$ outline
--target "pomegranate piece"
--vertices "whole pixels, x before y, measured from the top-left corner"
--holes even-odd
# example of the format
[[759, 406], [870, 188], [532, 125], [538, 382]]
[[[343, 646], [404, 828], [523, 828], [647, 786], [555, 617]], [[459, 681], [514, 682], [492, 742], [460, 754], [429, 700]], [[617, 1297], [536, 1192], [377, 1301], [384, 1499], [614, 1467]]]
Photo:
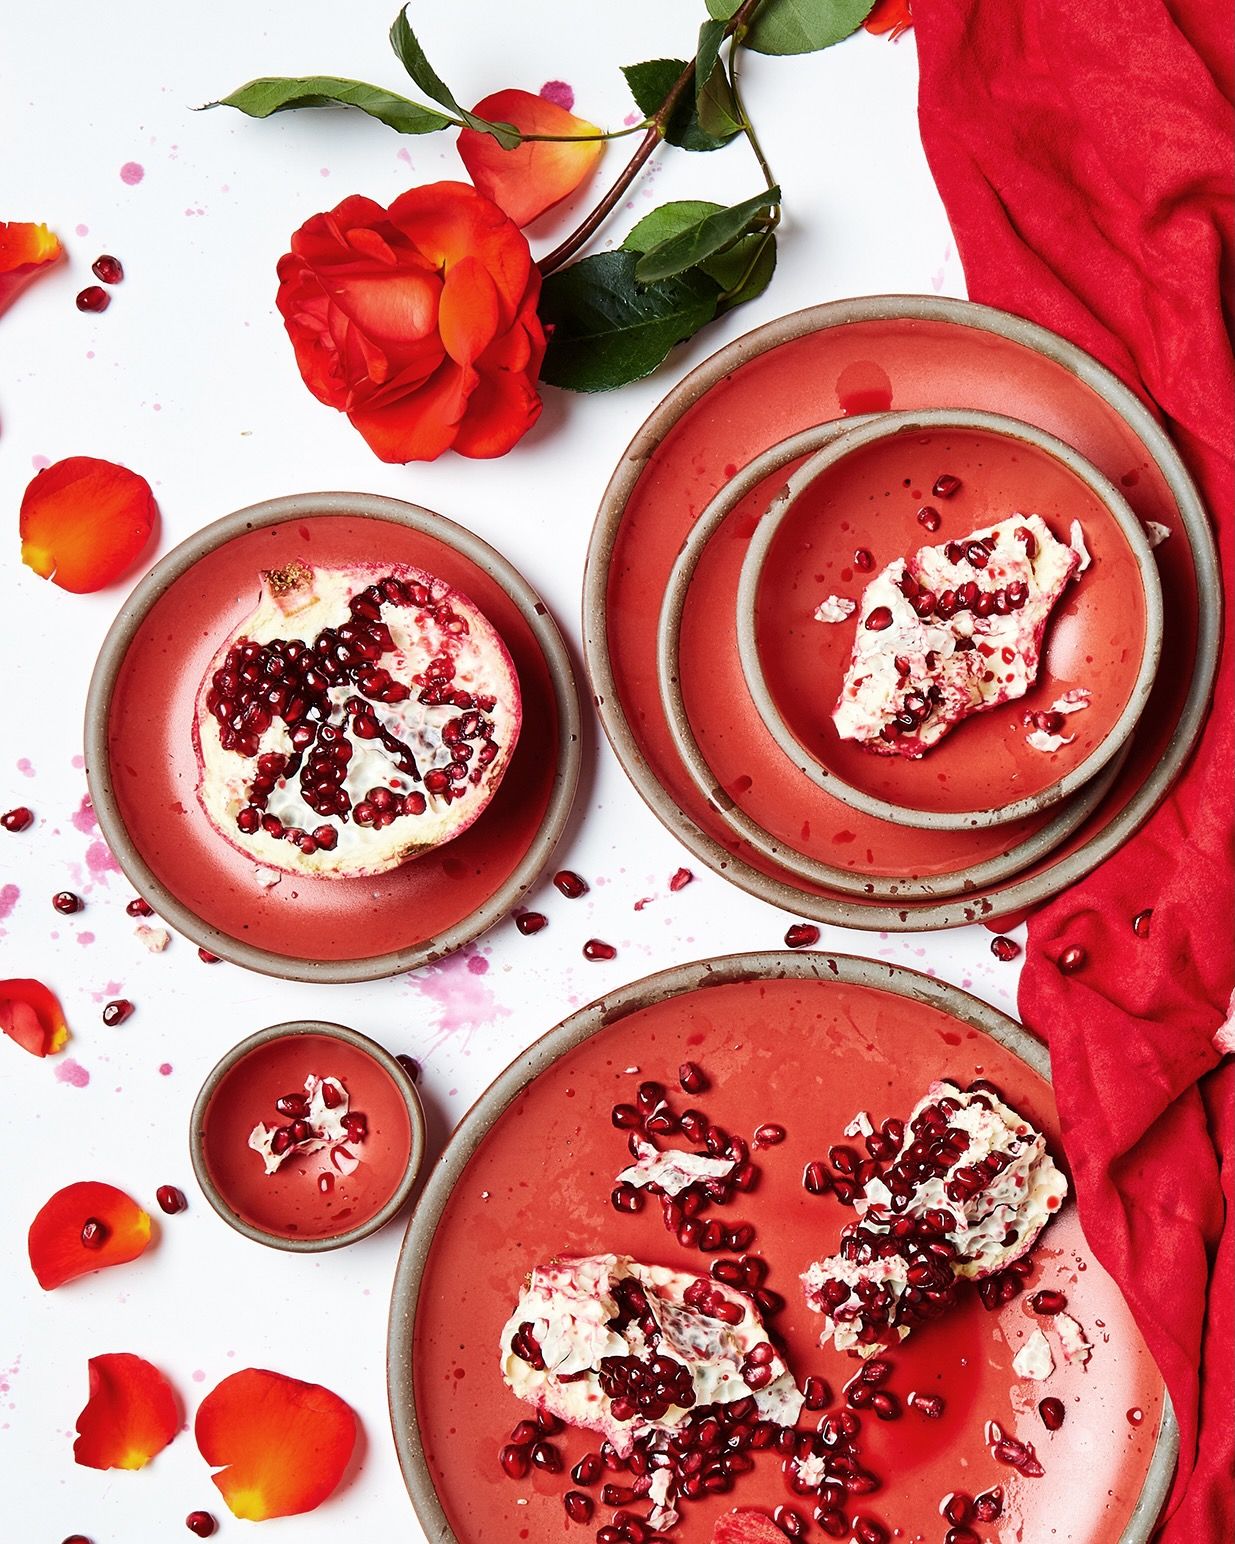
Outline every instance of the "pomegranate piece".
[[1021, 946], [1014, 940], [1004, 935], [999, 935], [992, 939], [990, 947], [993, 955], [1002, 962], [1010, 962], [1021, 955]]
[[798, 948], [811, 947], [819, 941], [820, 936], [820, 929], [812, 923], [795, 923], [789, 927], [784, 938], [786, 946], [794, 949]]
[[1054, 1316], [1063, 1312], [1067, 1306], [1067, 1296], [1061, 1292], [1049, 1289], [1042, 1289], [1035, 1293], [1030, 1300], [1030, 1305], [1034, 1312], [1043, 1316]]
[[124, 275], [123, 267], [119, 259], [109, 254], [101, 254], [92, 265], [92, 271], [96, 278], [108, 285], [116, 285], [123, 281]]
[[161, 1185], [156, 1192], [156, 1198], [161, 1210], [168, 1215], [175, 1215], [187, 1210], [187, 1201], [183, 1192], [177, 1187], [170, 1185]]
[[1047, 1397], [1040, 1401], [1038, 1406], [1039, 1414], [1044, 1426], [1051, 1432], [1059, 1430], [1064, 1423], [1066, 1411], [1062, 1401], [1054, 1397]]
[[212, 1515], [202, 1510], [197, 1510], [188, 1514], [185, 1520], [186, 1528], [198, 1538], [207, 1538], [213, 1536], [217, 1528], [217, 1523]]
[[[1071, 579], [1083, 570], [1078, 526], [1071, 545], [1058, 541], [1037, 515], [1020, 517], [972, 533], [962, 540], [921, 548], [909, 559], [897, 559], [872, 579], [863, 592], [851, 658], [833, 716], [839, 735], [880, 754], [919, 758], [968, 716], [1023, 696], [1037, 676], [1044, 633], [1051, 613]], [[1022, 530], [1032, 538], [1032, 547], [1016, 534]]]
[[82, 1225], [80, 1236], [81, 1243], [86, 1249], [97, 1250], [102, 1248], [110, 1236], [110, 1230], [106, 1223], [95, 1217], [88, 1217]]
[[130, 917], [143, 918], [153, 915], [153, 908], [142, 897], [136, 897], [126, 905], [126, 912]]
[[692, 1061], [686, 1061], [680, 1065], [678, 1076], [680, 1086], [686, 1093], [695, 1094], [705, 1091], [709, 1086], [708, 1080], [700, 1067]]
[[521, 725], [521, 698], [513, 663], [498, 633], [469, 599], [440, 580], [412, 567], [312, 568], [294, 561], [263, 576], [259, 604], [215, 653], [198, 693], [194, 731], [198, 765], [198, 798], [211, 822], [230, 844], [265, 867], [326, 877], [372, 875], [388, 871], [450, 841], [469, 827], [487, 808], [511, 760]]
[[867, 548], [857, 548], [853, 554], [853, 564], [859, 571], [868, 572], [873, 570], [875, 562], [874, 556]]
[[942, 521], [939, 511], [932, 506], [924, 506], [918, 510], [916, 518], [918, 522], [923, 528], [932, 533], [940, 528]]
[[123, 1023], [130, 1017], [134, 1010], [134, 1004], [125, 998], [109, 1001], [103, 1008], [101, 1017], [105, 1025], [109, 1027], [115, 1027]]
[[954, 475], [945, 473], [940, 475], [932, 487], [933, 496], [945, 499], [954, 496], [961, 486], [961, 480]]
[[615, 958], [617, 953], [616, 947], [602, 940], [593, 938], [586, 941], [582, 948], [583, 957], [592, 962], [600, 962], [609, 961]]
[[580, 898], [590, 890], [587, 882], [579, 875], [573, 871], [567, 870], [561, 870], [554, 875], [553, 884], [563, 896], [572, 899]]
[[221, 962], [220, 957], [205, 948], [199, 947], [197, 953], [199, 960], [205, 964], [212, 965]]
[[669, 889], [671, 893], [678, 893], [693, 881], [695, 877], [692, 871], [684, 867], [679, 867], [669, 879]]
[[[1135, 935], [1141, 939], [1146, 939], [1150, 936], [1153, 908], [1146, 908], [1134, 916], [1131, 924]], [[28, 811], [24, 812], [29, 815]]]
[[974, 1501], [974, 1520], [980, 1523], [988, 1524], [997, 1521], [1002, 1515], [1004, 1497], [1002, 1487], [996, 1486], [977, 1496]]
[[90, 313], [100, 313], [106, 310], [110, 304], [110, 296], [105, 289], [98, 285], [91, 285], [79, 292], [76, 298], [76, 305], [79, 311]]
[[766, 1123], [757, 1128], [754, 1134], [754, 1145], [759, 1148], [778, 1145], [785, 1140], [786, 1132], [784, 1127], [775, 1123]]
[[400, 1054], [396, 1056], [396, 1060], [414, 1084], [419, 1084], [422, 1070], [419, 1062], [408, 1054]]
[[515, 925], [520, 934], [524, 936], [533, 936], [543, 930], [548, 924], [548, 918], [542, 913], [531, 911], [517, 913], [515, 920]]
[[17, 807], [0, 816], [0, 826], [11, 833], [18, 833], [27, 829], [33, 821], [33, 812], [27, 807]]

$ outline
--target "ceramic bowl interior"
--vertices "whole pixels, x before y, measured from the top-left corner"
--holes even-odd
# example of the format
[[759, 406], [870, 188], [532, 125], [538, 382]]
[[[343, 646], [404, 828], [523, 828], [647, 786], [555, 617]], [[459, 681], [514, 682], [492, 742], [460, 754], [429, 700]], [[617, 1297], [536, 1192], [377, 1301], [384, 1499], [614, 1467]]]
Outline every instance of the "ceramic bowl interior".
[[[772, 735], [808, 776], [857, 809], [909, 825], [948, 830], [1002, 824], [1046, 808], [1082, 787], [1119, 751], [1134, 728], [1153, 684], [1161, 649], [1162, 605], [1156, 565], [1140, 523], [1114, 486], [1065, 444], [1040, 430], [991, 413], [944, 411], [885, 415], [833, 441], [795, 471], [758, 525], [743, 566], [737, 597], [739, 653], [751, 694]], [[952, 540], [1015, 515], [1037, 513], [1064, 542], [1078, 521], [1093, 563], [1064, 593], [1047, 625], [1038, 679], [1025, 696], [972, 716], [919, 759], [880, 754], [839, 736], [832, 721], [867, 583], [894, 558]], [[1045, 709], [1075, 687], [1090, 692], [1090, 706], [1067, 717], [1068, 744], [1049, 754], [1030, 745], [1024, 714]], [[815, 609], [830, 594], [860, 602], [856, 617], [837, 624], [816, 620]], [[932, 494], [943, 473], [960, 479], [950, 498]], [[932, 532], [918, 518], [925, 508], [940, 522]]]
[[[313, 1021], [279, 1024], [257, 1032], [230, 1051], [211, 1072], [199, 1094], [191, 1117], [191, 1153], [198, 1182], [211, 1205], [229, 1224], [253, 1240], [292, 1252], [338, 1248], [367, 1236], [391, 1220], [411, 1193], [425, 1153], [424, 1116], [411, 1078], [398, 1062], [374, 1041], [343, 1026]], [[349, 1111], [364, 1113], [369, 1129], [363, 1141], [347, 1147], [360, 1161], [354, 1165], [324, 1149], [299, 1157], [289, 1157], [269, 1176], [261, 1155], [248, 1146], [250, 1134], [259, 1121], [273, 1127], [286, 1122], [274, 1105], [284, 1094], [301, 1092], [309, 1075], [338, 1078], [349, 1094]]]

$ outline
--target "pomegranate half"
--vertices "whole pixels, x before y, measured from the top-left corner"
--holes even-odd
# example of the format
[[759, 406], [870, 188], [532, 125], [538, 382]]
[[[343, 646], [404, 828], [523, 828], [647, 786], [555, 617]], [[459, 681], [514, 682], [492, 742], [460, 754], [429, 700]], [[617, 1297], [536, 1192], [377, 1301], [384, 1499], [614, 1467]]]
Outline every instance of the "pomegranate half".
[[212, 824], [230, 844], [260, 865], [276, 870], [329, 877], [374, 875], [395, 868], [461, 835], [487, 808], [509, 764], [521, 725], [521, 699], [515, 667], [500, 636], [471, 600], [436, 577], [404, 564], [317, 568], [296, 561], [263, 574], [259, 603], [217, 650], [197, 694], [194, 728], [199, 800]]

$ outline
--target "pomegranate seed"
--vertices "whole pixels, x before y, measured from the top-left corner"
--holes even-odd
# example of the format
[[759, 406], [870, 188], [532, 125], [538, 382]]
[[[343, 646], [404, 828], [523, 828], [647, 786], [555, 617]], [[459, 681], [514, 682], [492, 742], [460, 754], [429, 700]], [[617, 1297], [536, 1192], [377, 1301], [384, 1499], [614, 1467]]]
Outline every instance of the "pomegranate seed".
[[603, 1469], [603, 1464], [598, 1454], [588, 1453], [581, 1458], [571, 1471], [571, 1478], [578, 1484], [589, 1485], [594, 1484], [599, 1477]]
[[996, 1486], [977, 1496], [974, 1501], [974, 1521], [988, 1524], [1001, 1518], [1003, 1507], [1003, 1494], [1002, 1487]]
[[787, 947], [795, 949], [812, 946], [817, 943], [820, 937], [820, 930], [817, 926], [807, 923], [795, 923], [787, 930], [784, 940]]
[[709, 1085], [707, 1078], [700, 1067], [694, 1061], [686, 1061], [680, 1065], [678, 1076], [680, 1086], [685, 1092], [693, 1094], [705, 1091]]
[[944, 1412], [945, 1402], [942, 1396], [915, 1394], [912, 1403], [912, 1408], [925, 1418], [934, 1420], [940, 1418]]
[[959, 1526], [968, 1522], [973, 1516], [973, 1499], [963, 1492], [954, 1492], [944, 1499], [940, 1509], [943, 1517], [952, 1525]]
[[309, 1103], [307, 1097], [300, 1093], [290, 1093], [279, 1097], [275, 1102], [275, 1107], [278, 1112], [294, 1120], [303, 1120], [309, 1114]]
[[613, 960], [616, 956], [617, 952], [616, 947], [604, 941], [593, 938], [585, 942], [582, 949], [583, 958], [593, 962]]
[[799, 1539], [805, 1537], [808, 1525], [801, 1515], [792, 1508], [785, 1506], [778, 1506], [773, 1513], [773, 1520], [777, 1527], [788, 1537], [792, 1539]]
[[928, 531], [933, 533], [939, 529], [941, 524], [941, 517], [937, 509], [932, 506], [923, 506], [917, 513], [917, 521]]
[[548, 923], [547, 917], [542, 913], [531, 911], [517, 913], [515, 920], [515, 924], [518, 931], [524, 936], [532, 936], [541, 931]]
[[881, 1390], [872, 1396], [871, 1406], [877, 1418], [885, 1422], [899, 1419], [902, 1414], [900, 1403], [894, 1394]]
[[156, 1192], [156, 1199], [162, 1211], [168, 1215], [175, 1215], [187, 1210], [187, 1201], [183, 1192], [177, 1187], [170, 1185], [161, 1185]]
[[1054, 1316], [1064, 1311], [1067, 1306], [1067, 1297], [1061, 1292], [1043, 1288], [1032, 1296], [1030, 1300], [1030, 1306], [1035, 1313], [1045, 1316]]
[[852, 560], [855, 568], [865, 572], [871, 571], [875, 563], [873, 555], [868, 549], [859, 548], [854, 551]]
[[821, 1506], [814, 1511], [814, 1517], [826, 1535], [833, 1538], [844, 1539], [850, 1535], [850, 1529], [845, 1514], [838, 1509], [829, 1508]]
[[130, 901], [126, 907], [127, 915], [134, 917], [148, 917], [153, 915], [153, 908], [140, 896]]
[[1150, 935], [1151, 920], [1153, 915], [1153, 908], [1148, 908], [1138, 913], [1132, 920], [1132, 928], [1136, 936], [1141, 939], [1147, 939]]
[[74, 1534], [65, 1538], [61, 1544], [92, 1544], [92, 1541], [86, 1536], [78, 1534]]
[[220, 962], [220, 957], [205, 949], [200, 947], [197, 951], [198, 957], [201, 962], [210, 965]]
[[1014, 940], [1004, 935], [998, 935], [992, 939], [990, 947], [993, 955], [1002, 962], [1009, 962], [1017, 958], [1021, 953], [1021, 946]]
[[671, 893], [678, 893], [695, 880], [693, 872], [685, 867], [679, 867], [670, 878], [668, 887]]
[[1065, 1422], [1065, 1407], [1059, 1399], [1054, 1397], [1048, 1397], [1040, 1401], [1038, 1408], [1041, 1419], [1045, 1427], [1052, 1432], [1059, 1430]]
[[553, 883], [562, 895], [573, 900], [579, 898], [588, 892], [589, 886], [577, 873], [569, 870], [561, 870], [554, 875]]
[[131, 1001], [124, 999], [117, 999], [107, 1003], [102, 1011], [102, 1020], [107, 1027], [115, 1027], [127, 1020], [134, 1011], [134, 1006]]
[[581, 1491], [569, 1491], [564, 1494], [563, 1505], [568, 1516], [572, 1521], [583, 1523], [589, 1522], [594, 1512], [594, 1501]]
[[499, 1454], [499, 1461], [504, 1472], [512, 1479], [522, 1479], [529, 1473], [530, 1461], [527, 1451], [524, 1447], [512, 1443], [502, 1447]]
[[102, 254], [92, 263], [92, 271], [96, 277], [104, 283], [110, 285], [115, 285], [123, 281], [124, 273], [123, 267], [119, 259], [108, 254]]
[[192, 1512], [186, 1517], [185, 1522], [187, 1529], [199, 1538], [209, 1538], [216, 1532], [217, 1524], [213, 1516], [206, 1511], [198, 1510]]
[[1069, 975], [1075, 973], [1084, 967], [1087, 962], [1087, 953], [1081, 945], [1073, 945], [1064, 950], [1058, 961], [1058, 968], [1062, 974]]
[[414, 1084], [419, 1084], [422, 1070], [419, 1061], [407, 1054], [398, 1054], [395, 1059]]
[[55, 910], [63, 915], [72, 915], [81, 911], [85, 905], [82, 899], [74, 893], [69, 891], [56, 892], [52, 899], [52, 903]]
[[754, 1134], [754, 1142], [756, 1147], [766, 1147], [780, 1144], [785, 1140], [786, 1132], [784, 1127], [775, 1123], [767, 1123], [758, 1127]]
[[80, 1240], [83, 1246], [93, 1251], [102, 1248], [110, 1234], [110, 1230], [105, 1223], [95, 1217], [88, 1217], [83, 1224], [80, 1235]]
[[76, 305], [79, 311], [91, 313], [100, 313], [106, 310], [110, 303], [110, 296], [100, 285], [91, 285], [79, 292], [76, 298]]
[[885, 1544], [889, 1537], [887, 1530], [882, 1524], [872, 1518], [859, 1516], [854, 1519], [853, 1526], [854, 1535], [863, 1544]]
[[323, 1081], [320, 1086], [320, 1092], [323, 1104], [328, 1109], [335, 1109], [342, 1102], [343, 1094], [333, 1082]]
[[6, 830], [12, 833], [18, 833], [28, 828], [33, 820], [33, 813], [28, 807], [17, 807], [0, 816], [0, 824]]
[[636, 1213], [644, 1209], [645, 1199], [641, 1190], [624, 1182], [613, 1189], [611, 1196], [611, 1204], [615, 1210], [625, 1213]]
[[979, 1536], [966, 1526], [954, 1526], [948, 1529], [944, 1537], [944, 1544], [981, 1544]]
[[951, 474], [941, 474], [932, 487], [933, 496], [944, 499], [952, 497], [959, 489], [961, 485], [961, 479]]
[[827, 1381], [820, 1376], [812, 1375], [807, 1377], [803, 1385], [804, 1406], [807, 1410], [816, 1411], [824, 1409], [832, 1401], [832, 1390]]
[[893, 624], [893, 616], [891, 610], [885, 606], [878, 606], [869, 613], [865, 620], [865, 629], [872, 631], [884, 631]]

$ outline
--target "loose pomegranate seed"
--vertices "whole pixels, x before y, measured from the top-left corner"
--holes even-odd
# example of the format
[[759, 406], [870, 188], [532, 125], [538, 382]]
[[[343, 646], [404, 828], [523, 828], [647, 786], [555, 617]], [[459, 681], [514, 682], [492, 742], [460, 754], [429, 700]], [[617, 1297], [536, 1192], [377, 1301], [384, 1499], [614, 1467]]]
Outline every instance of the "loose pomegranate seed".
[[754, 1143], [756, 1147], [766, 1147], [780, 1144], [785, 1140], [786, 1132], [784, 1127], [776, 1123], [766, 1123], [757, 1128], [754, 1134]]
[[1021, 947], [1016, 941], [1005, 935], [998, 935], [992, 939], [990, 947], [993, 955], [1002, 962], [1009, 962], [1017, 958], [1021, 953]]
[[868, 549], [859, 548], [854, 551], [852, 560], [855, 567], [861, 571], [866, 572], [873, 570], [875, 561], [873, 555]]
[[871, 1407], [879, 1420], [886, 1421], [892, 1421], [900, 1418], [902, 1413], [899, 1401], [894, 1394], [881, 1389], [872, 1396]]
[[954, 1492], [945, 1498], [940, 1508], [941, 1514], [951, 1525], [960, 1526], [970, 1521], [974, 1514], [973, 1499], [964, 1492]]
[[872, 631], [884, 631], [893, 624], [893, 616], [891, 610], [886, 606], [877, 606], [867, 616], [864, 624], [866, 629]]
[[33, 813], [28, 807], [17, 807], [0, 816], [0, 824], [6, 830], [12, 833], [18, 833], [28, 828], [33, 820]]
[[573, 900], [579, 898], [588, 892], [589, 886], [581, 876], [571, 870], [561, 870], [554, 875], [553, 883], [562, 895]]
[[822, 1161], [816, 1160], [807, 1164], [803, 1172], [803, 1187], [811, 1194], [817, 1195], [826, 1193], [831, 1185], [831, 1177], [826, 1165]]
[[681, 1063], [678, 1074], [679, 1084], [684, 1091], [693, 1094], [705, 1091], [709, 1085], [708, 1080], [699, 1065], [691, 1060]]
[[569, 1491], [564, 1494], [563, 1502], [566, 1513], [571, 1520], [580, 1523], [587, 1523], [593, 1515], [595, 1505], [592, 1499], [581, 1491]]
[[594, 1484], [603, 1471], [603, 1465], [599, 1455], [594, 1453], [588, 1453], [583, 1456], [571, 1471], [571, 1477], [576, 1484], [589, 1485]]
[[89, 1249], [96, 1250], [103, 1246], [110, 1234], [110, 1230], [106, 1224], [99, 1219], [92, 1217], [88, 1217], [83, 1224], [80, 1235], [80, 1240], [83, 1246]]
[[1003, 1494], [1002, 1487], [996, 1486], [977, 1496], [974, 1501], [974, 1518], [977, 1522], [989, 1524], [1001, 1518], [1003, 1507]]
[[307, 1098], [303, 1093], [294, 1092], [279, 1097], [275, 1102], [275, 1108], [279, 1113], [296, 1120], [303, 1120], [309, 1114], [309, 1103]]
[[832, 1390], [826, 1379], [816, 1375], [809, 1375], [803, 1385], [804, 1406], [807, 1410], [816, 1411], [824, 1409], [832, 1401]]
[[76, 298], [76, 305], [79, 311], [91, 313], [100, 313], [106, 310], [110, 303], [110, 296], [100, 285], [91, 285], [79, 292]]
[[805, 1537], [808, 1525], [803, 1517], [792, 1508], [785, 1506], [778, 1506], [773, 1513], [773, 1520], [777, 1527], [788, 1537], [792, 1539], [799, 1539]]
[[945, 1408], [945, 1402], [942, 1396], [915, 1394], [912, 1401], [912, 1408], [922, 1416], [928, 1419], [938, 1419], [943, 1415]]
[[499, 1454], [499, 1461], [504, 1472], [512, 1479], [521, 1479], [527, 1476], [530, 1469], [530, 1457], [525, 1447], [511, 1443], [502, 1447]]
[[216, 1532], [217, 1525], [213, 1516], [207, 1512], [199, 1510], [189, 1513], [185, 1520], [185, 1525], [196, 1537], [205, 1538], [212, 1536]]
[[421, 1076], [421, 1067], [419, 1062], [408, 1054], [398, 1054], [395, 1059], [407, 1074], [413, 1083], [418, 1084]]
[[92, 1541], [86, 1536], [78, 1534], [74, 1534], [65, 1538], [62, 1544], [92, 1544]]
[[944, 1544], [981, 1544], [979, 1536], [966, 1526], [955, 1526], [948, 1529], [944, 1537]]
[[673, 893], [678, 893], [693, 881], [695, 877], [692, 871], [684, 867], [679, 867], [669, 879], [669, 890]]
[[515, 920], [515, 924], [518, 931], [525, 936], [531, 936], [540, 932], [548, 923], [548, 918], [542, 913], [531, 911], [517, 913]]
[[583, 958], [593, 962], [613, 960], [617, 953], [616, 947], [602, 940], [593, 938], [585, 942], [582, 949]]
[[197, 952], [199, 960], [203, 963], [210, 965], [216, 963], [220, 963], [220, 957], [205, 949], [199, 947]]
[[1061, 1292], [1049, 1289], [1043, 1289], [1036, 1292], [1030, 1300], [1030, 1305], [1035, 1313], [1045, 1316], [1054, 1316], [1064, 1311], [1067, 1306], [1067, 1297]]
[[136, 897], [127, 904], [126, 911], [129, 916], [136, 917], [148, 917], [153, 915], [153, 908], [142, 897]]
[[169, 1215], [175, 1215], [186, 1210], [187, 1202], [185, 1195], [179, 1188], [171, 1185], [161, 1185], [156, 1192], [156, 1199], [162, 1211]]
[[1084, 967], [1087, 962], [1087, 953], [1081, 945], [1073, 945], [1064, 950], [1059, 958], [1058, 965], [1060, 972], [1066, 975], [1075, 973]]
[[84, 906], [82, 899], [74, 893], [69, 891], [56, 892], [52, 899], [52, 903], [55, 910], [63, 915], [70, 915], [80, 912]]
[[939, 511], [932, 506], [923, 506], [917, 513], [917, 521], [928, 531], [933, 533], [939, 529], [941, 524], [941, 517]]
[[107, 1003], [102, 1011], [102, 1020], [107, 1027], [115, 1027], [127, 1020], [135, 1009], [131, 1001], [124, 999], [117, 999]]
[[953, 474], [941, 474], [932, 487], [932, 494], [936, 497], [945, 499], [953, 496], [959, 489], [961, 485], [961, 480]]
[[1153, 908], [1148, 908], [1138, 913], [1132, 920], [1132, 927], [1135, 935], [1141, 939], [1146, 939], [1150, 936], [1151, 922], [1153, 914]]
[[1063, 1404], [1058, 1398], [1049, 1397], [1041, 1400], [1038, 1407], [1040, 1416], [1045, 1427], [1052, 1432], [1060, 1429], [1064, 1423], [1065, 1417], [1065, 1408]]
[[860, 1516], [854, 1519], [853, 1526], [854, 1535], [863, 1544], [885, 1544], [889, 1537], [887, 1530], [882, 1524], [872, 1518]]
[[620, 1212], [633, 1214], [642, 1210], [645, 1203], [645, 1199], [641, 1190], [626, 1183], [621, 1183], [611, 1193], [611, 1203], [614, 1209]]
[[820, 930], [817, 926], [807, 923], [794, 923], [786, 932], [784, 942], [790, 948], [800, 948], [813, 946], [820, 939]]
[[101, 254], [92, 265], [92, 271], [96, 277], [104, 283], [110, 285], [115, 285], [123, 281], [124, 273], [123, 267], [119, 259], [109, 254]]

